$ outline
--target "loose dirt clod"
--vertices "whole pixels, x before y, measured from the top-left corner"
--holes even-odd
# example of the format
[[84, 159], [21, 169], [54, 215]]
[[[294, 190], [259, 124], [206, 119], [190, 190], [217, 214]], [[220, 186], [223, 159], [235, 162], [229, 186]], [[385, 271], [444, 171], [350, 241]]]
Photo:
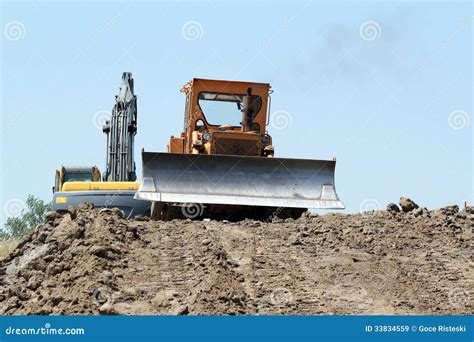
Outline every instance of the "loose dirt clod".
[[400, 212], [400, 208], [394, 203], [390, 203], [391, 204], [388, 204], [386, 209], [388, 210], [386, 211], [396, 212]]
[[401, 207], [403, 212], [409, 212], [419, 208], [419, 207], [414, 201], [409, 198], [403, 197], [401, 197], [399, 202], [400, 206]]
[[175, 220], [170, 222], [150, 221], [144, 218], [126, 220], [118, 209], [99, 210], [82, 204], [62, 217], [50, 214], [46, 221], [21, 241], [16, 249], [0, 262], [0, 314], [78, 314], [239, 315], [243, 314], [262, 315], [285, 314], [307, 315], [328, 314], [432, 314], [465, 315], [474, 313], [473, 249], [474, 210], [469, 207], [462, 211], [453, 206], [432, 211], [414, 208], [407, 213], [394, 210], [351, 215], [331, 214], [304, 217], [298, 220], [276, 220], [272, 223], [248, 220], [237, 222]]

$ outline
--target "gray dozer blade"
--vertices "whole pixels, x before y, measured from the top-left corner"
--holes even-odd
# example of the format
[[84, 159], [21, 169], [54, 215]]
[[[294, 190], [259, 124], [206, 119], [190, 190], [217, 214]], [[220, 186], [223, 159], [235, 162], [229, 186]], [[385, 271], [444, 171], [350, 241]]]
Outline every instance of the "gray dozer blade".
[[152, 201], [178, 203], [196, 203], [303, 208], [343, 209], [344, 205], [339, 199], [336, 193], [334, 184], [335, 160], [314, 160], [218, 155], [206, 155], [142, 152], [142, 169], [143, 175], [141, 185], [135, 196], [136, 199]]

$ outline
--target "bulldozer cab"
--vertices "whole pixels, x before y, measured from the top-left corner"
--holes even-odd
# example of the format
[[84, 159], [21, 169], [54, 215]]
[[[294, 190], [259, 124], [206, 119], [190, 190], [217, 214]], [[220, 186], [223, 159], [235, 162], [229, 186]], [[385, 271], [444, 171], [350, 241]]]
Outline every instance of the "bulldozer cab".
[[185, 120], [185, 131], [196, 127], [196, 123], [200, 124], [209, 129], [216, 129], [224, 125], [232, 126], [233, 130], [241, 130], [242, 123], [241, 120], [244, 98], [247, 96], [250, 88], [253, 98], [253, 110], [252, 121], [256, 124], [252, 127], [255, 132], [265, 132], [267, 109], [267, 102], [269, 97], [270, 85], [266, 83], [258, 83], [234, 81], [228, 81], [201, 79], [194, 78], [185, 85], [181, 91], [187, 94], [187, 104]]
[[186, 96], [185, 114], [183, 131], [179, 137], [172, 136], [168, 148], [168, 152], [175, 153], [244, 155], [261, 156], [265, 155], [265, 147], [271, 144], [271, 137], [266, 133], [267, 115], [270, 85], [266, 83], [212, 80], [194, 78], [185, 85], [181, 90]]

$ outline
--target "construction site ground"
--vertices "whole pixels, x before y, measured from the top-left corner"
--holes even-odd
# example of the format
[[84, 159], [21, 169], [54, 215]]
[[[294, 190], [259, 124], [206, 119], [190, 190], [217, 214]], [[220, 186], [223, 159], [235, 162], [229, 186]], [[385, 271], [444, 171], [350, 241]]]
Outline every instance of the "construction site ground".
[[55, 213], [48, 213], [46, 220], [20, 242], [17, 248], [0, 262], [0, 313], [10, 315], [38, 314], [85, 315], [111, 314], [126, 315], [395, 315], [469, 315], [474, 313], [474, 265], [473, 248], [474, 210], [469, 207], [458, 212], [452, 209], [422, 210], [415, 213], [380, 211], [349, 215], [341, 214], [307, 215], [299, 219], [258, 221], [248, 220], [237, 222], [177, 220], [166, 222], [141, 218], [126, 220], [119, 209], [95, 209], [85, 203], [62, 217]]

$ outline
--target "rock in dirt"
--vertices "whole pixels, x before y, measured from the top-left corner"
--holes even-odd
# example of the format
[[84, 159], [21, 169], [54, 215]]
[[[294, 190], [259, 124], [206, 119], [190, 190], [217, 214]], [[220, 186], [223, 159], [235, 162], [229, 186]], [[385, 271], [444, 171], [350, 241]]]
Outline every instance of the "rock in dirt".
[[117, 315], [117, 312], [112, 304], [108, 302], [107, 302], [100, 306], [98, 310], [101, 315]]
[[419, 207], [414, 201], [409, 198], [403, 197], [401, 197], [399, 202], [400, 206], [401, 207], [403, 212], [409, 212], [415, 209], [419, 208]]
[[455, 214], [459, 212], [459, 206], [457, 205], [451, 205], [438, 209], [438, 210], [441, 214], [449, 216], [453, 216]]
[[86, 202], [79, 204], [78, 209], [83, 211], [90, 210], [94, 209], [94, 204], [90, 202]]
[[394, 203], [390, 203], [389, 205], [388, 203], [386, 210], [390, 212], [400, 212], [400, 208]]
[[69, 205], [68, 208], [68, 212], [72, 220], [76, 219], [77, 215], [77, 208], [75, 206], [71, 205]]
[[50, 211], [45, 214], [45, 221], [46, 223], [51, 222], [60, 217], [60, 216], [57, 212], [53, 211]]
[[416, 217], [423, 215], [424, 211], [424, 209], [422, 208], [417, 208], [412, 211], [412, 212], [415, 218]]

